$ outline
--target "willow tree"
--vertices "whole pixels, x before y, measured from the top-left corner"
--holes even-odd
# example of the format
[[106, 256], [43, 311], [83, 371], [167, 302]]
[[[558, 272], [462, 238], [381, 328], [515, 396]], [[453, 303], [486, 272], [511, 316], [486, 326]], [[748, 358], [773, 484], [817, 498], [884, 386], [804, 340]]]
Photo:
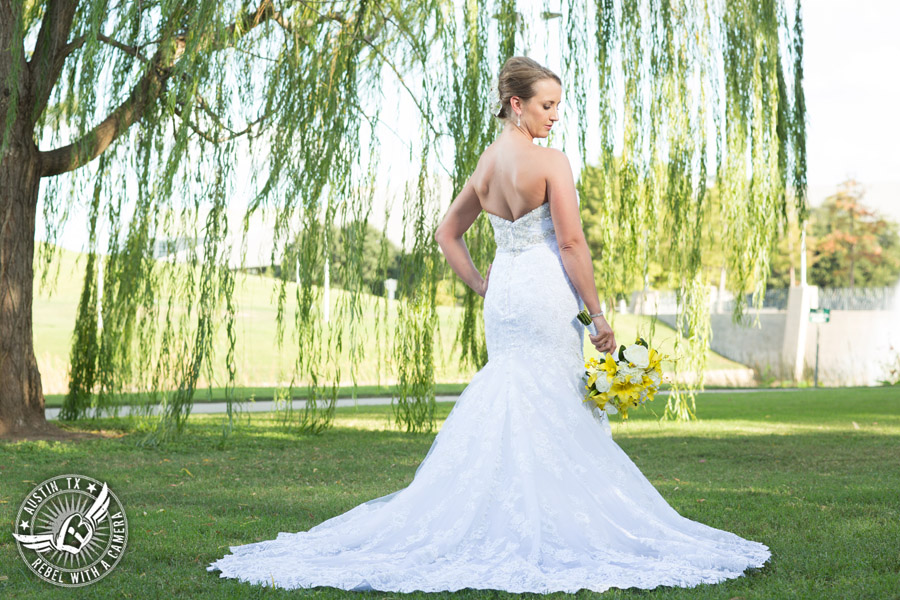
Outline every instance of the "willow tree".
[[[35, 223], [41, 185], [43, 210], [53, 242], [73, 200], [60, 194], [62, 178], [90, 202], [90, 247], [72, 351], [70, 387], [62, 417], [77, 418], [123, 390], [139, 389], [165, 401], [164, 429], [180, 428], [190, 411], [198, 376], [208, 366], [216, 326], [229, 329], [230, 388], [234, 383], [234, 280], [223, 245], [227, 232], [226, 206], [235, 196], [235, 164], [241, 139], [252, 153], [267, 152], [266, 168], [252, 194], [251, 211], [269, 205], [278, 211], [274, 236], [283, 243], [291, 234], [303, 242], [287, 259], [299, 263], [299, 308], [296, 319], [306, 351], [297, 357], [301, 373], [319, 370], [319, 322], [308, 256], [320, 252], [322, 225], [318, 219], [323, 197], [329, 200], [325, 218], [329, 224], [347, 213], [361, 214], [366, 203], [350, 174], [359, 157], [360, 120], [378, 118], [359, 103], [357, 90], [401, 54], [409, 30], [418, 30], [440, 6], [367, 3], [258, 2], [252, 5], [217, 0], [115, 3], [104, 0], [53, 0], [49, 2], [0, 2], [0, 114], [4, 118], [0, 165], [0, 434], [46, 430], [43, 395], [32, 344], [32, 303]], [[195, 239], [186, 268], [162, 268], [155, 257], [156, 242], [180, 235]], [[109, 233], [98, 314], [98, 221], [105, 222]], [[55, 245], [41, 245], [40, 265], [49, 265]], [[135, 190], [122, 185], [128, 175], [138, 181]], [[299, 220], [302, 231], [289, 231]], [[358, 259], [348, 269], [358, 271]]]
[[[501, 2], [493, 12], [500, 57], [485, 52], [488, 36], [481, 12], [467, 4], [462, 17], [467, 36], [449, 35], [447, 47], [465, 49], [461, 62], [456, 56], [448, 87], [455, 92], [452, 105], [458, 108], [454, 191], [472, 170], [464, 144], [477, 153], [494, 131], [479, 119], [488, 77], [499, 68], [515, 38], [513, 23], [530, 23], [544, 32], [552, 26], [562, 34], [561, 62], [567, 118], [575, 117], [578, 148], [584, 164], [575, 170], [600, 174], [578, 179], [583, 222], [592, 245], [599, 291], [621, 290], [623, 280], [637, 264], [646, 278], [651, 263], [659, 258], [671, 272], [679, 302], [677, 328], [687, 334], [686, 344], [676, 340], [676, 369], [689, 374], [685, 384], [676, 379], [663, 417], [677, 419], [696, 419], [694, 391], [701, 383], [711, 334], [707, 282], [702, 275], [701, 248], [714, 245], [724, 253], [729, 274], [728, 287], [738, 295], [733, 319], [742, 320], [745, 292], [752, 291], [761, 306], [773, 243], [790, 214], [802, 222], [807, 216], [806, 193], [805, 107], [802, 63], [803, 35], [800, 1], [704, 0], [599, 0], [592, 2], [566, 0], [560, 14], [533, 8], [530, 19], [510, 19], [515, 2]], [[480, 305], [471, 289], [466, 291], [462, 358], [479, 364], [487, 355], [477, 329]], [[484, 272], [494, 252], [486, 216], [477, 219], [465, 238], [477, 267]], [[710, 227], [709, 187], [715, 185], [724, 227]], [[599, 157], [588, 152], [588, 133], [599, 133]], [[660, 256], [658, 240], [666, 236], [667, 255]], [[590, 119], [596, 109], [600, 122]]]
[[[677, 329], [687, 334], [686, 345], [676, 338], [676, 369], [694, 373], [693, 383], [701, 383], [710, 336], [707, 289], [712, 282], [702, 278], [701, 248], [714, 246], [725, 255], [730, 289], [736, 293], [734, 320], [741, 320], [746, 292], [752, 292], [761, 307], [773, 242], [790, 214], [801, 221], [806, 219], [805, 103], [802, 82], [802, 25], [800, 0], [791, 6], [777, 0], [681, 1], [651, 2], [643, 8], [641, 0], [601, 0], [597, 8], [596, 61], [600, 75], [601, 157], [590, 178], [582, 178], [582, 205], [588, 235], [602, 250], [594, 257], [599, 289], [620, 290], [633, 265], [639, 265], [645, 280], [654, 257], [668, 268], [679, 302]], [[681, 419], [695, 418], [693, 384], [686, 389], [676, 379], [664, 416]], [[715, 185], [719, 206], [710, 211], [710, 187]], [[709, 214], [721, 214], [722, 227], [710, 227]], [[658, 240], [665, 239], [666, 253], [661, 255]], [[623, 139], [616, 139], [616, 125], [624, 131]], [[622, 152], [613, 156], [618, 141]]]
[[[425, 0], [418, 2], [263, 0], [251, 6], [219, 0], [116, 3], [101, 1], [0, 2], [0, 114], [4, 119], [0, 175], [0, 434], [47, 428], [31, 330], [35, 220], [40, 205], [53, 242], [73, 201], [61, 192], [73, 188], [88, 206], [90, 244], [72, 351], [70, 384], [63, 417], [78, 418], [124, 391], [141, 391], [164, 406], [158, 432], [181, 430], [202, 372], [209, 372], [217, 327], [227, 330], [229, 387], [233, 392], [235, 336], [234, 276], [228, 265], [226, 207], [239, 195], [251, 198], [248, 211], [271, 210], [276, 216], [273, 236], [280, 253], [279, 341], [289, 323], [293, 332], [296, 377], [312, 385], [298, 426], [316, 432], [329, 426], [341, 369], [339, 353], [348, 336], [352, 355], [359, 357], [361, 330], [374, 327], [398, 376], [397, 419], [410, 430], [429, 430], [434, 422], [435, 288], [444, 267], [432, 233], [448, 199], [436, 181], [443, 168], [455, 197], [499, 125], [487, 111], [487, 86], [509, 55], [526, 53], [528, 37], [557, 27], [565, 92], [577, 109], [580, 156], [587, 157], [587, 132], [599, 126], [604, 183], [596, 199], [582, 192], [582, 209], [606, 220], [599, 272], [605, 284], [621, 260], [647, 260], [651, 251], [642, 233], [666, 218], [678, 243], [671, 267], [682, 277], [687, 319], [699, 333], [703, 328], [695, 245], [707, 234], [700, 219], [707, 176], [705, 116], [712, 115], [717, 133], [716, 176], [724, 186], [731, 234], [751, 243], [729, 244], [736, 289], [764, 270], [768, 249], [792, 182], [795, 202], [802, 206], [804, 178], [801, 70], [794, 68], [793, 86], [786, 85], [785, 66], [800, 65], [799, 21], [789, 30], [783, 2], [650, 2], [565, 2], [561, 13], [541, 12], [532, 3]], [[388, 329], [386, 303], [376, 310], [376, 323], [362, 323], [364, 281], [362, 256], [379, 152], [375, 125], [382, 120], [378, 93], [388, 77], [415, 102], [421, 137], [409, 160], [419, 171], [403, 196], [404, 242], [396, 329]], [[329, 327], [324, 327], [316, 268], [335, 223], [354, 224], [342, 239], [348, 260], [339, 266], [345, 289]], [[458, 337], [462, 361], [481, 367], [487, 359], [478, 297], [467, 289]], [[495, 249], [488, 220], [480, 216], [465, 238], [476, 265], [484, 271]], [[158, 241], [192, 237], [186, 264], [164, 264], [154, 258]], [[236, 162], [248, 153], [261, 159], [250, 181], [236, 181]], [[625, 122], [621, 168], [612, 168], [616, 118]], [[55, 249], [41, 244], [38, 263], [45, 274]], [[588, 99], [599, 97], [600, 124], [590, 122]], [[98, 249], [100, 223], [110, 233], [105, 253]], [[623, 114], [618, 114], [614, 91], [624, 81]], [[452, 161], [441, 160], [442, 138], [452, 142]], [[287, 293], [297, 297], [292, 320], [285, 313]], [[694, 334], [698, 349], [708, 339]]]

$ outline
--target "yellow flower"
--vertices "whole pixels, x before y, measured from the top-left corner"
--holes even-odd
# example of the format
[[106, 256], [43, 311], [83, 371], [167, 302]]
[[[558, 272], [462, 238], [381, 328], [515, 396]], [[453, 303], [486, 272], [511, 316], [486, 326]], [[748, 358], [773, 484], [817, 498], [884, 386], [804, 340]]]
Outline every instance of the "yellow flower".
[[602, 409], [609, 399], [608, 395], [607, 393], [603, 393], [591, 392], [583, 401], [593, 401], [598, 407]]
[[618, 366], [615, 360], [610, 353], [605, 355], [603, 362], [598, 364], [598, 368], [606, 372], [610, 377], [615, 376], [617, 372]]
[[659, 369], [661, 360], [663, 358], [661, 354], [654, 349], [649, 350], [649, 363], [648, 368], [655, 369]]
[[615, 381], [612, 386], [609, 393], [618, 397], [622, 401], [626, 403], [635, 401], [640, 397], [641, 387], [637, 385], [626, 382], [621, 382]]

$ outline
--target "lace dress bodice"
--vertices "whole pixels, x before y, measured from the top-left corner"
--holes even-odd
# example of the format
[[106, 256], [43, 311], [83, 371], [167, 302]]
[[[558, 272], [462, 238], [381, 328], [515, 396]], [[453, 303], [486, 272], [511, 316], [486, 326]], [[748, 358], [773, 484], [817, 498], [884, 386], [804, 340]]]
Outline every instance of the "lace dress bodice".
[[560, 370], [578, 381], [583, 371], [584, 355], [583, 351], [584, 327], [575, 316], [584, 306], [565, 271], [556, 237], [549, 204], [545, 202], [513, 222], [488, 212], [497, 247], [484, 303], [485, 334], [489, 360], [536, 360], [541, 363], [554, 361]]
[[498, 253], [518, 255], [539, 244], [546, 244], [552, 248], [556, 241], [555, 232], [550, 214], [550, 202], [545, 202], [513, 221], [508, 220], [491, 213], [486, 213], [492, 225]]

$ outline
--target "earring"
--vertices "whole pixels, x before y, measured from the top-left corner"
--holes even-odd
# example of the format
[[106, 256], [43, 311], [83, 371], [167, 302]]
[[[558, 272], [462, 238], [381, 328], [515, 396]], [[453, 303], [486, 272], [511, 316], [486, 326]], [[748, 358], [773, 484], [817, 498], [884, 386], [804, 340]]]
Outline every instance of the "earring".
[[517, 126], [521, 126], [521, 115], [519, 114], [517, 114]]

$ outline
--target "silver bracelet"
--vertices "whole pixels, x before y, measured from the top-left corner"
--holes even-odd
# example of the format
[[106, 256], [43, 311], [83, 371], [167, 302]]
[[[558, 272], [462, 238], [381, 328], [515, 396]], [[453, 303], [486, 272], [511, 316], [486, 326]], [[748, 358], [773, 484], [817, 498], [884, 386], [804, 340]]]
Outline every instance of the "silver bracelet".
[[601, 311], [597, 313], [593, 313], [589, 314], [590, 319], [591, 318], [599, 316], [603, 316], [603, 312], [601, 309]]

